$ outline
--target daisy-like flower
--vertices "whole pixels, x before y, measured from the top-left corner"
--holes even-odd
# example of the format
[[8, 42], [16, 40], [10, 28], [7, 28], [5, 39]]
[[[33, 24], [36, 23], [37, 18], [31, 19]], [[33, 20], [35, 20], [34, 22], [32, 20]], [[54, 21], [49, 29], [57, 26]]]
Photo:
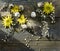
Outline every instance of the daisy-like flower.
[[20, 11], [22, 10], [20, 10], [18, 5], [14, 5], [12, 9], [11, 10], [12, 13], [15, 13]]
[[13, 23], [12, 19], [13, 21], [12, 17], [8, 16], [4, 16], [6, 17], [2, 18], [2, 23], [4, 27], [5, 25], [5, 29], [7, 27], [10, 27]]
[[17, 21], [20, 23], [18, 24], [24, 24], [28, 21], [27, 20], [23, 14], [22, 14], [20, 18], [19, 17]]
[[49, 14], [54, 11], [55, 11], [55, 8], [50, 1], [50, 4], [49, 2], [45, 2], [43, 8], [44, 6], [43, 11], [45, 14]]

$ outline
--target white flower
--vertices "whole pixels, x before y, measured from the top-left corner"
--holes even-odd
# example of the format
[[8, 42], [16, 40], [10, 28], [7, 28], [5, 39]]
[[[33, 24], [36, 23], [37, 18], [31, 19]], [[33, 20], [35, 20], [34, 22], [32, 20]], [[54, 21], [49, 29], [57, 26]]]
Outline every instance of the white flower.
[[36, 17], [36, 12], [32, 12], [31, 15], [31, 17]]
[[27, 22], [27, 27], [31, 28], [32, 26], [30, 22]]
[[24, 10], [24, 6], [23, 5], [19, 5], [20, 10]]
[[27, 25], [26, 24], [22, 24], [21, 26], [23, 29], [27, 28]]
[[42, 2], [38, 2], [37, 5], [39, 7], [40, 7], [44, 4]]
[[35, 21], [31, 20], [28, 20], [27, 25], [27, 27], [31, 28], [36, 26]]
[[9, 4], [9, 8], [15, 6], [13, 4]]
[[20, 13], [18, 12], [17, 12], [13, 14], [15, 15], [13, 16], [20, 17]]

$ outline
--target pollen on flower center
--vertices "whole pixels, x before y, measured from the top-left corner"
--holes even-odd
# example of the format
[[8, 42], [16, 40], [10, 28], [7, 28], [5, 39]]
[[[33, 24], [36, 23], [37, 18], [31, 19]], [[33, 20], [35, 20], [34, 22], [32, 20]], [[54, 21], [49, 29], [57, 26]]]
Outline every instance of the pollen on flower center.
[[49, 10], [50, 8], [48, 5], [47, 9]]
[[7, 23], [9, 23], [9, 20], [6, 20]]

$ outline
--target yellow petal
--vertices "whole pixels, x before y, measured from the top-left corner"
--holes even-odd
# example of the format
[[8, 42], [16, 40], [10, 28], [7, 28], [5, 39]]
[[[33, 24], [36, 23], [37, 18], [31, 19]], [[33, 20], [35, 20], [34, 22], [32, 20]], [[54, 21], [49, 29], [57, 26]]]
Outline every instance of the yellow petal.
[[11, 17], [7, 16], [8, 17], [2, 18], [2, 22], [3, 26], [8, 27], [10, 27], [11, 26], [13, 22]]
[[21, 15], [20, 19], [19, 17], [17, 21], [20, 23], [18, 24], [25, 24], [26, 22], [26, 17], [25, 19], [24, 15]]

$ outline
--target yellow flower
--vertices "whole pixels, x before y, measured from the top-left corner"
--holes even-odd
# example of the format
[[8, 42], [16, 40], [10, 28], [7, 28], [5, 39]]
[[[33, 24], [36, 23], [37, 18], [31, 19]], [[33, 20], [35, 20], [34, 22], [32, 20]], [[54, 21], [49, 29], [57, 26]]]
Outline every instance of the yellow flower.
[[44, 5], [43, 12], [47, 14], [49, 14], [54, 11], [55, 11], [55, 7], [51, 4], [53, 3], [45, 2]]
[[3, 26], [5, 26], [5, 28], [8, 27], [12, 26], [10, 25], [13, 24], [12, 18], [9, 16], [4, 16], [6, 17], [2, 18], [3, 19], [2, 22]]
[[19, 6], [18, 5], [14, 5], [14, 6], [11, 10], [12, 13], [15, 13], [20, 11]]
[[24, 16], [25, 15], [21, 15], [20, 19], [19, 17], [17, 21], [20, 23], [18, 24], [25, 24], [27, 20]]

